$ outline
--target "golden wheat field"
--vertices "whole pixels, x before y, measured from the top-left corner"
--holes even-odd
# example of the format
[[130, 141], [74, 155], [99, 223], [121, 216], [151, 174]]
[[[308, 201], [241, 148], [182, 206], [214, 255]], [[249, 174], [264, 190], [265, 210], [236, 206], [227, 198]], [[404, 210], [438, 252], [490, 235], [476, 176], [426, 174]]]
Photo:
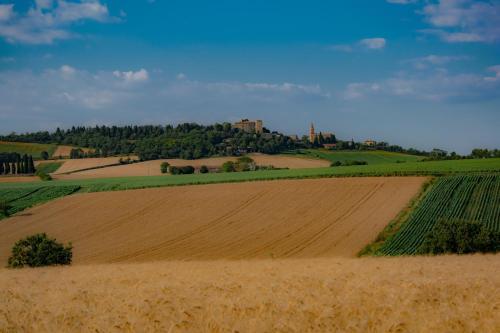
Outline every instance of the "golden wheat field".
[[11, 248], [18, 239], [37, 232], [45, 232], [61, 241], [74, 243], [74, 263], [101, 263], [183, 259], [196, 260], [261, 258], [354, 256], [387, 225], [419, 190], [426, 178], [422, 177], [344, 178], [271, 181], [187, 186], [110, 192], [75, 194], [27, 210], [0, 223], [0, 263], [6, 263]]
[[463, 256], [348, 259], [344, 258], [183, 262], [157, 262], [136, 264], [80, 265], [70, 267], [12, 270], [0, 269], [0, 331], [7, 332], [322, 332], [498, 332], [500, 325], [500, 256], [488, 255]]
[[[154, 160], [131, 164], [116, 166], [73, 172], [80, 169], [88, 168], [88, 163], [92, 163], [94, 159], [88, 159], [72, 160], [69, 165], [63, 168], [58, 173], [72, 172], [71, 174], [58, 176], [59, 179], [76, 179], [97, 178], [118, 177], [141, 176], [157, 176], [162, 175], [160, 168], [161, 163], [166, 162], [173, 166], [184, 166], [189, 165], [198, 168], [204, 165], [210, 168], [220, 168], [222, 164], [228, 161], [237, 161], [236, 157], [213, 157], [201, 159], [193, 160], [174, 159]], [[257, 165], [267, 166], [271, 165], [277, 168], [288, 168], [292, 169], [328, 167], [330, 162], [323, 160], [315, 159], [299, 158], [290, 156], [255, 154], [251, 154], [250, 157], [255, 161]], [[107, 158], [103, 164], [100, 160], [95, 162], [95, 166], [110, 164], [108, 161], [117, 161]], [[85, 167], [81, 166], [85, 163]]]

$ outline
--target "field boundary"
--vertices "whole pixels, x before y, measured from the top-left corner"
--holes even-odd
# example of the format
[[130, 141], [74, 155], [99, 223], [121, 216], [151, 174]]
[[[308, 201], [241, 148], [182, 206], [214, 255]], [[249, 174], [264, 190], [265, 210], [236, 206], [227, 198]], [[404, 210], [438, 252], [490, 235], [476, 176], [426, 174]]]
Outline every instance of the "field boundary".
[[408, 220], [412, 213], [414, 211], [418, 208], [426, 196], [429, 194], [438, 178], [439, 177], [432, 177], [422, 185], [420, 190], [400, 212], [395, 219], [394, 219], [382, 230], [374, 241], [368, 244], [358, 253], [357, 257], [372, 256], [385, 256], [381, 253], [379, 251], [387, 241], [391, 239], [401, 228]]

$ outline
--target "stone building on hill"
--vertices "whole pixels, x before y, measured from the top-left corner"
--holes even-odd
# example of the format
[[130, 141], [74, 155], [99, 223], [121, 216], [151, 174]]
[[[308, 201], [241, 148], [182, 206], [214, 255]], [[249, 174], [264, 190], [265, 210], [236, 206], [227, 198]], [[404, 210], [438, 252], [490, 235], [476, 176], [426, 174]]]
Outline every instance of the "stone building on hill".
[[233, 124], [233, 128], [237, 128], [245, 132], [250, 133], [263, 133], [263, 124], [262, 120], [256, 120], [240, 119], [242, 120]]

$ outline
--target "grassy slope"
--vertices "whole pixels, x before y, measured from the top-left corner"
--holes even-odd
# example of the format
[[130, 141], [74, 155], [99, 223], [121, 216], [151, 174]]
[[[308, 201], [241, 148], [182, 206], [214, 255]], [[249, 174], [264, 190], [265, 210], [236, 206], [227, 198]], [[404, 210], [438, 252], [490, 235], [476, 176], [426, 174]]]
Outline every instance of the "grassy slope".
[[53, 144], [42, 144], [32, 143], [14, 142], [10, 142], [0, 141], [0, 153], [9, 152], [16, 152], [20, 154], [26, 154], [31, 155], [35, 158], [40, 158], [41, 152], [46, 151], [48, 152], [49, 156], [51, 156], [55, 150], [57, 146]]
[[52, 173], [58, 170], [59, 168], [63, 163], [64, 162], [47, 162], [45, 163], [40, 163], [36, 168], [38, 172], [43, 172], [47, 174]]
[[423, 158], [419, 156], [383, 151], [334, 151], [323, 149], [309, 149], [299, 151], [299, 153], [293, 153], [298, 156], [318, 158], [324, 159], [332, 162], [341, 161], [339, 162], [350, 161], [365, 161], [370, 165], [374, 165], [391, 163], [414, 162], [421, 160]]

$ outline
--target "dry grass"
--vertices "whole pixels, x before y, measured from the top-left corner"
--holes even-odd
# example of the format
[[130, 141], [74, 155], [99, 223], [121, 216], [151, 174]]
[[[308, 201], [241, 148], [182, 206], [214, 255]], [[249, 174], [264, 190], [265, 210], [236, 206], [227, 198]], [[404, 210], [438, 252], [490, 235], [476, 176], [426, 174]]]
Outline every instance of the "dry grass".
[[20, 238], [38, 232], [45, 232], [61, 241], [73, 243], [75, 263], [131, 262], [170, 259], [222, 259], [353, 256], [375, 237], [398, 213], [417, 192], [426, 178], [420, 177], [367, 177], [276, 181], [203, 185], [110, 192], [75, 194], [25, 211], [0, 223], [0, 263], [6, 263], [12, 245]]
[[54, 158], [63, 157], [69, 157], [72, 149], [80, 149], [84, 152], [88, 152], [92, 150], [88, 148], [81, 148], [72, 146], [58, 145], [56, 149], [52, 155]]
[[0, 270], [0, 332], [246, 332], [467, 332], [498, 332], [500, 325], [500, 256], [478, 256], [418, 258], [313, 259], [193, 262], [160, 262], [137, 264], [116, 264], [16, 270]]

